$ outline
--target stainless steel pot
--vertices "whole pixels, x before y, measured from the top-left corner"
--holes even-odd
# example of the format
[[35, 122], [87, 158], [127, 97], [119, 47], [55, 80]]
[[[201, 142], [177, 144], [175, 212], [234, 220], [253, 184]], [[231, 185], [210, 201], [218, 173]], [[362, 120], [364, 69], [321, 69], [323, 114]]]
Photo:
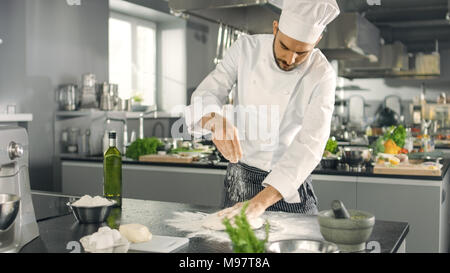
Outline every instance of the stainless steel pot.
[[347, 163], [349, 166], [353, 167], [357, 167], [361, 165], [365, 160], [366, 159], [370, 159], [371, 150], [369, 148], [361, 147], [344, 147], [346, 148], [341, 148], [342, 159], [343, 163]]

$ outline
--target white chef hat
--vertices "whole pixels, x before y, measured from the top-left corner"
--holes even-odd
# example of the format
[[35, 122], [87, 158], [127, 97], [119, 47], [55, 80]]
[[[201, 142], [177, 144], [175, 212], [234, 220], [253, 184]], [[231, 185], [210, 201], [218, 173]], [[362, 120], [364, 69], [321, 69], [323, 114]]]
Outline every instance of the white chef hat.
[[296, 40], [303, 42], [312, 44], [317, 41], [327, 25], [337, 17], [340, 12], [339, 7], [335, 0], [284, 0], [283, 7], [280, 19], [279, 26], [280, 31], [286, 35]]

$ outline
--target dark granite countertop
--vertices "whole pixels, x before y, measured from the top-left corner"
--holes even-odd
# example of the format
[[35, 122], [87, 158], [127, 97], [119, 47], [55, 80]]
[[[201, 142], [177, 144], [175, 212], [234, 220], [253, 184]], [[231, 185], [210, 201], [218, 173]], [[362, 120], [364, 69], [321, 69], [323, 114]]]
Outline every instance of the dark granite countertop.
[[[78, 242], [81, 237], [96, 232], [100, 225], [92, 224], [79, 224], [70, 212], [65, 204], [69, 201], [70, 197], [53, 194], [34, 192], [32, 196], [38, 222], [40, 236], [25, 246], [21, 252], [26, 253], [46, 252], [55, 253], [66, 253], [72, 251], [69, 242]], [[174, 212], [199, 212], [212, 213], [221, 208], [198, 206], [186, 204], [128, 199], [123, 199], [123, 209], [119, 211], [121, 215], [121, 223], [140, 223], [146, 225], [154, 235], [185, 237], [188, 234], [165, 224], [165, 220], [171, 217]], [[409, 223], [399, 222], [381, 221], [377, 220], [369, 241], [375, 241], [379, 243], [381, 253], [397, 252], [409, 232]], [[230, 244], [210, 241], [200, 237], [192, 237], [189, 242], [188, 246], [178, 251], [185, 253], [224, 253], [231, 252]], [[297, 214], [292, 214], [293, 218], [316, 222], [316, 217]]]
[[[443, 160], [442, 176], [429, 176], [407, 175], [374, 174], [372, 168], [363, 169], [359, 171], [354, 170], [350, 170], [347, 168], [325, 169], [319, 164], [311, 174], [332, 175], [353, 176], [372, 177], [389, 178], [408, 179], [442, 181], [450, 166], [450, 157]], [[212, 163], [211, 161], [195, 161], [191, 163], [176, 163], [142, 162], [123, 157], [123, 164], [145, 165], [177, 167], [209, 168], [216, 169], [226, 169], [228, 164], [227, 162]], [[103, 157], [88, 157], [72, 156], [64, 155], [60, 160], [67, 161], [96, 162], [103, 162]]]

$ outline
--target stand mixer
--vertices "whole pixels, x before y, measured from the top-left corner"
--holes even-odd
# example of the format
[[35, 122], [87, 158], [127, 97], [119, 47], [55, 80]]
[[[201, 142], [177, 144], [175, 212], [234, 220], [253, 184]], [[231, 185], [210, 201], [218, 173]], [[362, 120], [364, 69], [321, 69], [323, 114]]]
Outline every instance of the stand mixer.
[[0, 252], [19, 252], [22, 247], [35, 238], [39, 236], [39, 232], [32, 202], [28, 170], [28, 136], [26, 130], [20, 127], [5, 125], [0, 126], [0, 227]]

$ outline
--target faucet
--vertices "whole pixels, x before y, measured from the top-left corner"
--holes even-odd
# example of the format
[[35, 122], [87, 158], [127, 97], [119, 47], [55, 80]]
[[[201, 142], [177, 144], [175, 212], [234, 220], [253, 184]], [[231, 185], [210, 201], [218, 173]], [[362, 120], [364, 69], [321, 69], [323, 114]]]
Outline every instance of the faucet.
[[157, 105], [151, 105], [153, 106], [149, 106], [145, 112], [141, 112], [139, 115], [139, 139], [143, 139], [144, 137], [144, 116], [151, 113], [154, 113], [154, 118], [157, 118]]

